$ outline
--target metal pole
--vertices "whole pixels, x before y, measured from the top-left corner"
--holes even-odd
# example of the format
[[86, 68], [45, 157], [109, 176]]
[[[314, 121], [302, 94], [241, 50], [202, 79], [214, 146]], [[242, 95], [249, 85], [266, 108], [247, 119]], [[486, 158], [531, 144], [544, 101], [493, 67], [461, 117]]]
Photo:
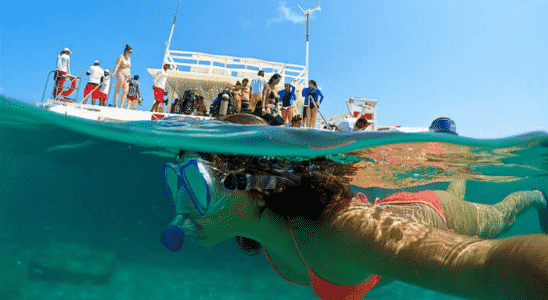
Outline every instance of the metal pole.
[[309, 15], [307, 12], [306, 17], [306, 62], [307, 76], [306, 80], [308, 83], [308, 76], [309, 58]]
[[312, 12], [317, 10], [321, 10], [321, 8], [319, 2], [316, 7], [313, 9], [304, 9], [299, 5], [297, 5], [301, 10], [306, 17], [306, 67], [306, 82], [308, 82], [308, 75], [309, 69], [308, 71], [309, 65], [309, 16]]
[[169, 51], [172, 37], [176, 20], [179, 7], [180, 3], [180, 0], [179, 0], [176, 12], [172, 26], [168, 42], [167, 44], [165, 53], [162, 65], [162, 68], [165, 63], [168, 63], [167, 58], [169, 54]]

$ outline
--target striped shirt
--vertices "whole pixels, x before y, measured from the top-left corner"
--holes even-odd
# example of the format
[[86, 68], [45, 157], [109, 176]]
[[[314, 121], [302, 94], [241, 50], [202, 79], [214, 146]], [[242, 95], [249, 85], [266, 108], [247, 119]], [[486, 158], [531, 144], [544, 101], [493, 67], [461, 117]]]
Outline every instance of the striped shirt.
[[265, 78], [260, 76], [256, 76], [258, 77], [253, 78], [250, 85], [252, 90], [252, 93], [255, 94], [257, 93], [262, 94], [263, 90], [267, 83]]
[[139, 82], [136, 80], [131, 80], [129, 87], [128, 95], [131, 96], [137, 96], [137, 98], [141, 98], [140, 91]]

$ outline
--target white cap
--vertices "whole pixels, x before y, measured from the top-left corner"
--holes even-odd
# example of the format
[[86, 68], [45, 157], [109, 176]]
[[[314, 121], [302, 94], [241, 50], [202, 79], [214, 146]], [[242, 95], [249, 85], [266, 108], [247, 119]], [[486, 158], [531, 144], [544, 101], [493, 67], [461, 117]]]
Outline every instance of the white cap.
[[94, 64], [99, 64], [101, 63], [97, 60], [95, 60]]
[[104, 69], [104, 72], [110, 73], [109, 69]]
[[68, 47], [65, 47], [62, 52], [68, 52], [70, 55], [72, 53]]

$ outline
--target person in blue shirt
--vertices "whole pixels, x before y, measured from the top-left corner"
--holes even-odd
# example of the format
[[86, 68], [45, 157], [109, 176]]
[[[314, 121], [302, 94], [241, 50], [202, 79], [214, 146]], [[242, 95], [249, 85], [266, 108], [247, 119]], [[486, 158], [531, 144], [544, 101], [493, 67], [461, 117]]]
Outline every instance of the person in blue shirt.
[[282, 116], [284, 120], [284, 124], [286, 125], [290, 124], [291, 121], [293, 117], [293, 102], [296, 100], [295, 87], [288, 83], [285, 83], [285, 89], [278, 91], [279, 99], [282, 103]]
[[321, 92], [317, 87], [317, 83], [313, 80], [310, 80], [308, 88], [303, 89], [302, 96], [305, 97], [303, 111], [303, 120], [306, 127], [314, 128], [316, 123], [316, 116], [318, 112], [318, 109], [324, 98]]

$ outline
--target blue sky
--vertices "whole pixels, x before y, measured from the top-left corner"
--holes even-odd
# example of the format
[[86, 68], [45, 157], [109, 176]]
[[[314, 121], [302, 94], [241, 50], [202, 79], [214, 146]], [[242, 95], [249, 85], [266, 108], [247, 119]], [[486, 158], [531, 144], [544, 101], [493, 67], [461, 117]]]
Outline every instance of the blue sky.
[[[314, 12], [310, 25], [310, 78], [317, 81], [326, 98], [321, 110], [328, 116], [343, 113], [346, 109], [344, 101], [351, 96], [375, 98], [379, 100], [379, 124], [384, 125], [428, 126], [435, 117], [446, 116], [455, 119], [460, 135], [479, 138], [505, 137], [534, 130], [548, 130], [548, 1], [464, 1], [425, 0], [421, 1], [325, 1], [321, 3], [322, 11]], [[160, 67], [178, 1], [4, 1], [0, 13], [0, 94], [31, 103], [40, 101], [48, 72], [54, 69], [57, 55], [65, 47], [72, 49], [71, 62], [72, 73], [84, 73], [94, 60], [99, 59], [102, 67], [112, 69], [125, 44], [133, 46], [132, 74], [140, 74], [145, 110], [152, 106], [152, 78], [145, 69]], [[182, 1], [172, 42], [172, 49], [221, 54], [300, 64], [305, 64], [305, 24], [297, 5], [313, 8], [317, 1]]]

